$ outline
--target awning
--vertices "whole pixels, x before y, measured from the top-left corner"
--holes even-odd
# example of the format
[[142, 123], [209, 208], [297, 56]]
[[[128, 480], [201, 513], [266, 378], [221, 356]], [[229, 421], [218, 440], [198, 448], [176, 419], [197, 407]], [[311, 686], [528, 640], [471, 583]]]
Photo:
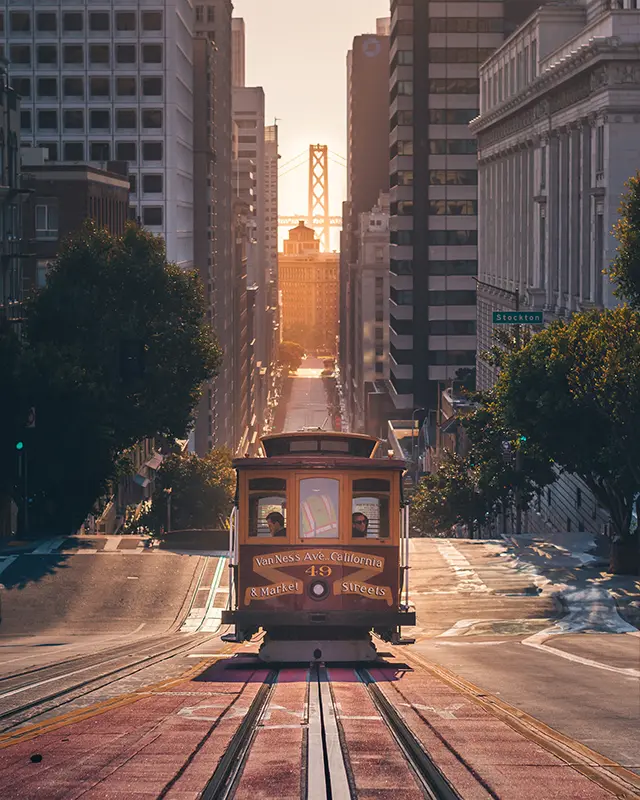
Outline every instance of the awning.
[[147, 488], [150, 484], [150, 479], [138, 473], [132, 478], [136, 483], [143, 488]]
[[164, 459], [163, 455], [159, 453], [154, 453], [151, 459], [146, 462], [145, 466], [153, 470], [157, 470], [160, 466]]

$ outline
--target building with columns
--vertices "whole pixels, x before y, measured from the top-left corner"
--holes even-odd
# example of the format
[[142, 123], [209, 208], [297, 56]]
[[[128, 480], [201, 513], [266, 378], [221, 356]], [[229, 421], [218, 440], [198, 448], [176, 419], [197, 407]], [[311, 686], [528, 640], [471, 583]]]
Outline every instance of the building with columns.
[[[493, 310], [514, 310], [517, 297], [520, 309], [543, 311], [546, 323], [582, 310], [614, 306], [613, 286], [602, 270], [613, 259], [617, 243], [611, 234], [626, 180], [640, 165], [640, 2], [633, 0], [566, 0], [539, 8], [480, 69], [480, 114], [469, 126], [478, 139], [479, 189], [479, 278], [477, 308], [478, 345], [477, 368], [478, 389], [488, 389], [495, 380], [494, 372], [482, 355], [491, 345]], [[595, 501], [577, 480], [563, 477], [550, 489], [538, 509], [540, 519], [559, 530], [599, 530], [603, 517]]]

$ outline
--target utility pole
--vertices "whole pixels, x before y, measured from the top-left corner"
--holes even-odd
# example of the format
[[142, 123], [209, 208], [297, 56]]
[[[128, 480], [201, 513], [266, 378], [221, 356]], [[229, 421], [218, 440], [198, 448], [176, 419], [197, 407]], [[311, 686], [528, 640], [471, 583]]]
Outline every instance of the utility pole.
[[[414, 474], [414, 488], [417, 487], [419, 470], [418, 471], [417, 455], [414, 443], [415, 439], [415, 414], [425, 410], [424, 408], [417, 408], [413, 410], [412, 417], [412, 458]], [[419, 436], [418, 438], [418, 449], [419, 447]]]

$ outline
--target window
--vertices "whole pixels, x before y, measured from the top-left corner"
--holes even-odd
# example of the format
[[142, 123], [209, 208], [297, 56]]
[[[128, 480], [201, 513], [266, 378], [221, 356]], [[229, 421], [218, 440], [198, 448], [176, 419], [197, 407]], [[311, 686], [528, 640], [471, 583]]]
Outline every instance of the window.
[[106, 76], [101, 77], [90, 77], [90, 94], [91, 98], [110, 98], [111, 91], [110, 78]]
[[395, 64], [400, 65], [404, 65], [409, 66], [413, 65], [414, 61], [414, 54], [412, 50], [398, 50], [396, 54], [395, 60]]
[[137, 192], [137, 177], [134, 173], [129, 176], [129, 193], [135, 195]]
[[300, 480], [299, 484], [300, 496], [300, 528], [299, 533], [301, 538], [339, 538], [339, 505], [340, 483], [338, 479], [326, 478], [309, 478]]
[[110, 28], [109, 12], [90, 12], [89, 17], [89, 27], [91, 32], [108, 32]]
[[204, 18], [204, 6], [200, 5], [199, 5], [197, 6], [196, 7], [196, 22], [203, 22]]
[[405, 201], [398, 201], [397, 206], [397, 215], [402, 216], [412, 216], [414, 211], [414, 206], [413, 201], [403, 200]]
[[381, 539], [388, 539], [390, 534], [389, 517], [390, 481], [376, 478], [354, 479], [352, 485], [352, 539], [368, 538]]
[[63, 111], [63, 126], [64, 130], [73, 130], [84, 131], [84, 109], [68, 109]]
[[215, 10], [213, 7], [209, 6], [207, 9], [207, 22], [211, 23], [215, 21]]
[[135, 97], [137, 94], [137, 81], [135, 76], [128, 76], [126, 77], [118, 77], [116, 80], [116, 94], [120, 97], [128, 97], [126, 96]]
[[58, 118], [56, 110], [40, 110], [38, 113], [38, 126], [39, 130], [58, 131]]
[[542, 190], [546, 188], [547, 157], [547, 147], [543, 146], [540, 151], [541, 157], [540, 164], [541, 162], [540, 185], [540, 189]]
[[397, 179], [397, 185], [413, 185], [414, 174], [412, 170], [410, 171], [399, 171], [396, 173]]
[[41, 289], [46, 285], [46, 277], [50, 267], [50, 262], [43, 260], [38, 260], [36, 266], [36, 288]]
[[413, 81], [398, 81], [396, 84], [396, 91], [398, 95], [413, 96]]
[[136, 49], [135, 45], [116, 45], [116, 62], [119, 64], [136, 64]]
[[477, 170], [429, 170], [429, 181], [430, 185], [477, 185], [478, 179], [478, 175]]
[[142, 127], [146, 129], [162, 129], [162, 109], [142, 109]]
[[39, 99], [56, 99], [58, 96], [58, 83], [57, 78], [53, 77], [49, 78], [37, 78], [37, 95]]
[[477, 230], [431, 230], [428, 232], [429, 244], [433, 246], [458, 246], [477, 245]]
[[92, 109], [90, 112], [90, 126], [91, 130], [110, 130], [111, 126], [110, 115], [110, 111], [106, 109]]
[[384, 369], [384, 365], [380, 362], [376, 362], [375, 365], [375, 372], [380, 375], [383, 374]]
[[162, 142], [146, 141], [142, 143], [143, 161], [162, 161], [163, 157], [163, 146]]
[[43, 148], [47, 151], [48, 155], [48, 161], [54, 162], [58, 160], [58, 147], [56, 142], [38, 142], [36, 146], [39, 148]]
[[396, 36], [400, 36], [404, 35], [411, 36], [413, 35], [413, 20], [409, 19], [398, 19], [395, 27], [392, 33]]
[[249, 537], [262, 537], [266, 538], [277, 537], [286, 538], [287, 496], [287, 479], [270, 477], [271, 478], [253, 478], [249, 480]]
[[437, 108], [429, 110], [429, 124], [457, 124], [466, 125], [473, 119], [478, 116], [479, 112], [477, 109], [442, 109]]
[[136, 32], [136, 16], [135, 12], [116, 12], [116, 30], [124, 32]]
[[135, 142], [116, 142], [116, 159], [119, 161], [132, 161], [135, 163], [138, 159], [137, 147]]
[[431, 17], [429, 20], [429, 29], [431, 33], [504, 33], [504, 22], [502, 18], [494, 18], [478, 16], [469, 18], [455, 17], [447, 17], [441, 18]]
[[[409, 156], [414, 154], [414, 148], [413, 141], [409, 140], [407, 141], [398, 141], [396, 144], [396, 149], [397, 155]], [[394, 154], [392, 147], [392, 158]]]
[[162, 44], [144, 44], [142, 47], [142, 62], [146, 64], [162, 64]]
[[123, 130], [135, 130], [137, 125], [136, 109], [118, 109], [116, 112], [116, 129]]
[[411, 275], [413, 272], [413, 261], [409, 259], [390, 259], [390, 272], [397, 275]]
[[90, 142], [90, 160], [93, 161], [105, 162], [110, 160], [110, 144], [107, 142]]
[[58, 211], [56, 206], [52, 205], [46, 205], [42, 204], [35, 207], [35, 219], [36, 239], [51, 238], [57, 238], [58, 234]]
[[82, 44], [77, 45], [65, 45], [63, 49], [63, 61], [65, 66], [70, 66], [77, 65], [84, 66], [84, 48]]
[[37, 50], [37, 64], [43, 66], [57, 66], [58, 60], [58, 51], [56, 45], [38, 45]]
[[18, 94], [23, 98], [29, 98], [31, 95], [31, 79], [27, 77], [18, 77], [13, 79], [13, 87]]
[[413, 290], [398, 290], [394, 287], [390, 287], [390, 299], [397, 305], [413, 305]]
[[147, 97], [158, 97], [162, 96], [163, 88], [162, 77], [158, 76], [159, 77], [143, 77], [142, 81], [143, 95]]
[[431, 48], [429, 54], [431, 63], [475, 63], [480, 64], [487, 60], [496, 50], [492, 48]]
[[476, 354], [474, 350], [465, 351], [459, 350], [431, 350], [428, 354], [428, 363], [432, 365], [445, 366], [454, 366], [475, 365], [476, 358]]
[[160, 206], [147, 206], [143, 208], [143, 224], [147, 226], [163, 226], [163, 208]]
[[30, 110], [21, 110], [20, 115], [20, 124], [21, 130], [26, 131], [30, 131], [32, 128], [32, 115]]
[[447, 335], [451, 336], [458, 335], [463, 335], [476, 336], [476, 320], [431, 320], [428, 325], [428, 331], [430, 335]]
[[142, 29], [145, 31], [162, 31], [162, 12], [150, 11], [142, 12]]
[[478, 214], [477, 200], [433, 200], [429, 202], [429, 215], [464, 216], [469, 215], [473, 216]]
[[437, 78], [429, 80], [429, 92], [435, 94], [479, 94], [479, 80], [471, 78]]
[[83, 29], [83, 16], [82, 12], [65, 12], [63, 15], [63, 28], [64, 32], [81, 32]]
[[11, 33], [29, 33], [31, 30], [31, 16], [29, 12], [17, 11], [12, 11], [10, 15]]
[[475, 260], [433, 260], [429, 262], [429, 273], [432, 275], [477, 275], [478, 271], [478, 262]]
[[143, 193], [148, 194], [158, 194], [163, 192], [163, 175], [159, 174], [146, 174], [142, 176], [142, 185]]
[[82, 77], [66, 78], [65, 77], [63, 85], [63, 93], [65, 98], [84, 98], [84, 81]]
[[36, 27], [39, 32], [50, 32], [57, 33], [57, 14], [54, 12], [39, 12], [36, 17]]
[[75, 161], [84, 162], [84, 142], [68, 142], [64, 144], [64, 161]]
[[450, 139], [446, 140], [438, 139], [431, 139], [429, 142], [429, 152], [433, 155], [440, 155], [449, 154], [456, 155], [477, 154], [477, 139]]
[[31, 49], [30, 45], [11, 45], [9, 49], [10, 55], [10, 60], [13, 64], [22, 65], [31, 65]]
[[91, 65], [109, 66], [110, 62], [110, 56], [109, 45], [97, 44], [92, 44], [89, 49], [90, 61]]
[[413, 245], [413, 230], [399, 230], [397, 231], [391, 231], [390, 237], [390, 241], [392, 244], [403, 245]]
[[452, 290], [448, 291], [429, 291], [429, 305], [434, 306], [454, 305], [471, 306], [476, 305], [476, 292], [465, 290]]

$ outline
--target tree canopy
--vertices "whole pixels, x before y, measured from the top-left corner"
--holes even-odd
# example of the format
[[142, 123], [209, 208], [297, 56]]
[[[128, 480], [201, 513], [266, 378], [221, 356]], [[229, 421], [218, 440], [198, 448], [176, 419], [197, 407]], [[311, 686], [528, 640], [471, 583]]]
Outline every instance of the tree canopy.
[[[512, 355], [501, 371], [496, 388], [497, 407], [506, 423], [526, 435], [529, 441], [565, 470], [581, 477], [610, 515], [617, 538], [624, 544], [631, 537], [630, 528], [634, 499], [640, 485], [640, 315], [624, 305], [615, 309], [577, 314], [568, 322], [558, 320], [535, 336], [523, 350]], [[618, 571], [621, 565], [611, 564]]]
[[616, 256], [607, 271], [610, 277], [617, 285], [616, 294], [636, 308], [640, 308], [640, 171], [625, 184], [628, 190], [623, 196], [620, 208], [620, 219], [612, 232], [619, 242]]
[[[137, 441], [160, 434], [172, 438], [183, 437], [191, 425], [203, 382], [216, 374], [221, 352], [206, 321], [204, 299], [196, 272], [187, 272], [166, 261], [163, 241], [131, 224], [120, 238], [89, 224], [64, 244], [48, 275], [46, 285], [27, 305], [24, 342], [7, 333], [0, 347], [0, 356], [10, 368], [9, 390], [1, 401], [11, 409], [12, 426], [2, 447], [0, 466], [12, 485], [17, 484], [16, 455], [11, 443], [17, 436], [25, 436], [25, 456], [28, 461], [32, 526], [68, 532], [79, 525], [113, 476], [118, 455]], [[36, 429], [23, 431], [29, 407], [36, 407]]]
[[235, 472], [232, 467], [232, 457], [230, 449], [212, 449], [203, 459], [194, 454], [177, 454], [165, 459], [158, 473], [150, 510], [140, 522], [157, 534], [167, 527], [169, 498], [167, 490], [171, 489], [171, 530], [216, 529], [228, 516], [232, 507], [235, 488]]
[[296, 371], [301, 365], [305, 352], [304, 347], [296, 342], [284, 341], [280, 345], [278, 351], [278, 359], [281, 364], [290, 371]]

